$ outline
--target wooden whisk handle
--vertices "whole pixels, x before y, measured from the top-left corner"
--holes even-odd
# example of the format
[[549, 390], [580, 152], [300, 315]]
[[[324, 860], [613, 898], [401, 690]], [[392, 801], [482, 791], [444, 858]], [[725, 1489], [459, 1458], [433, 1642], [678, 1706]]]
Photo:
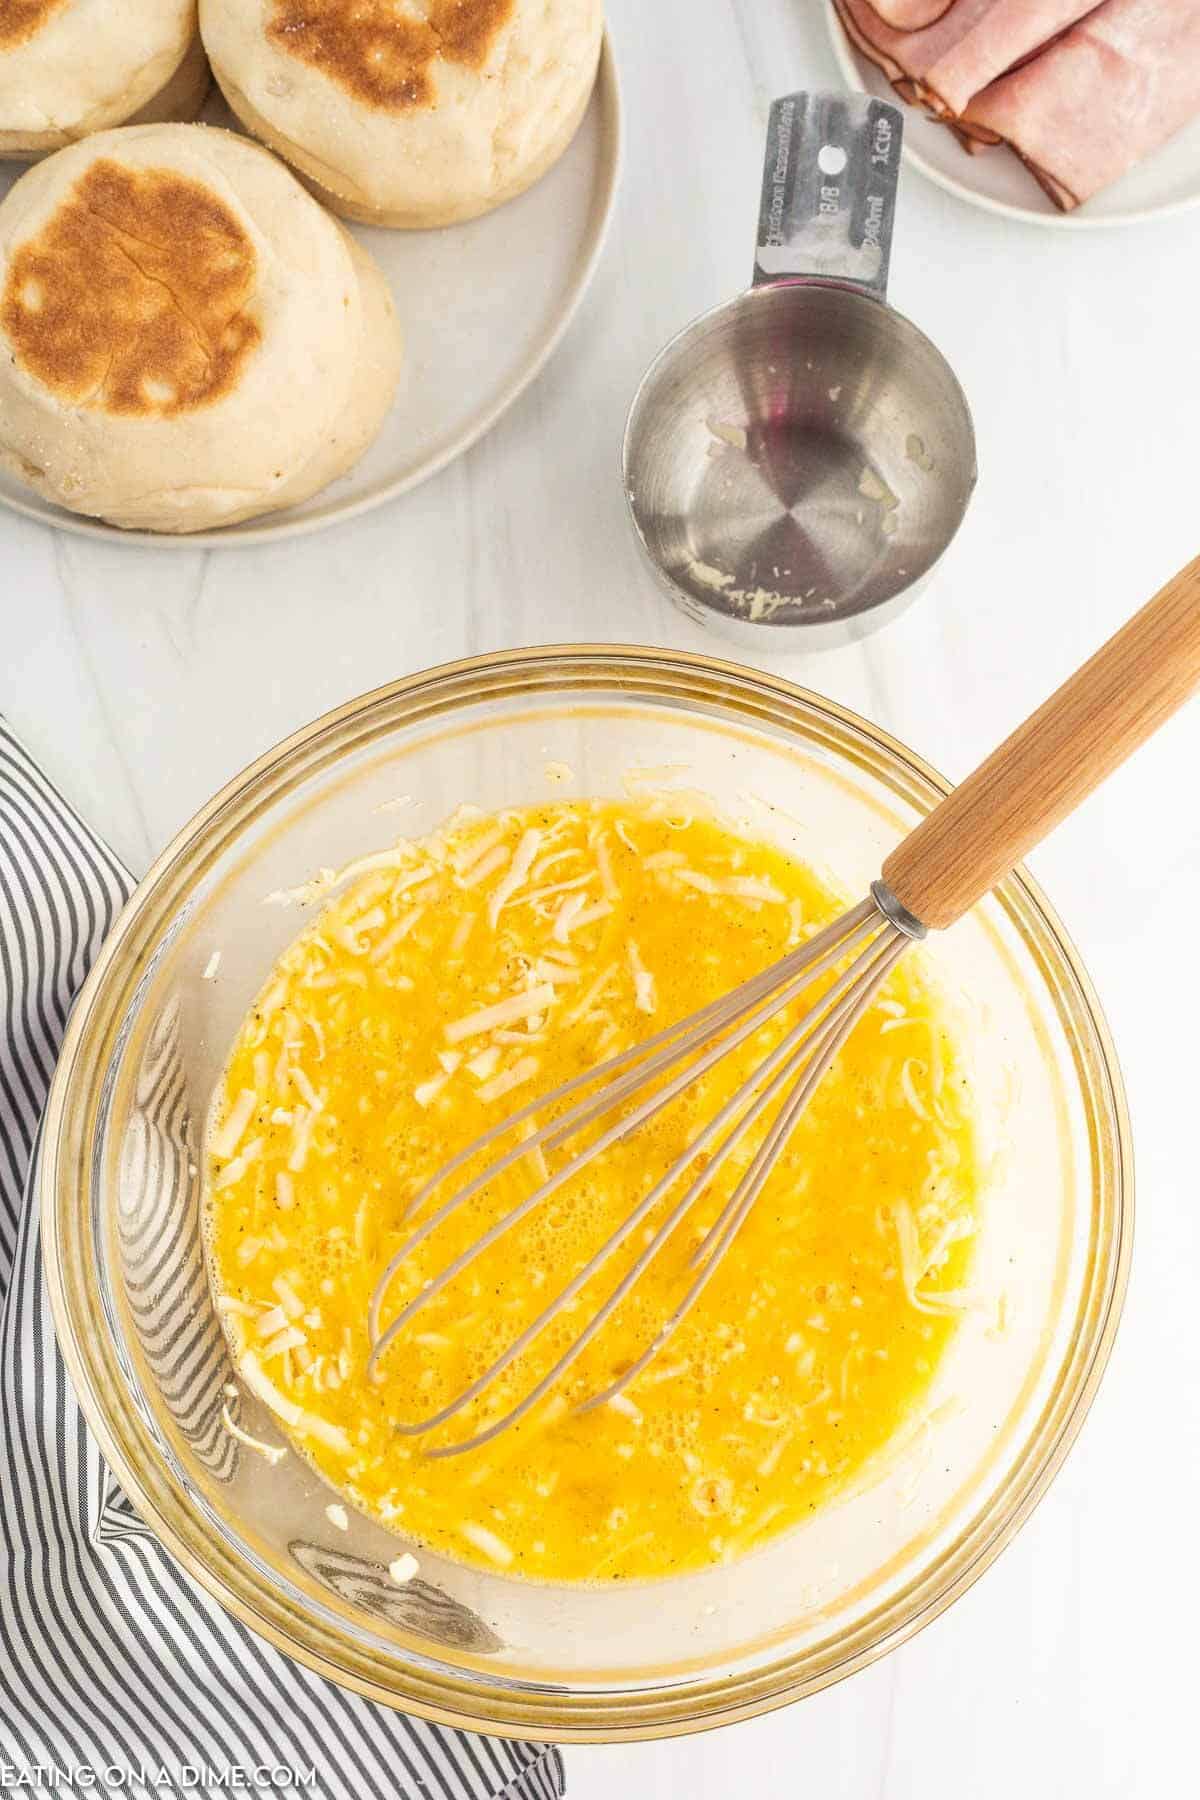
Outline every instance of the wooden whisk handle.
[[984, 895], [1200, 687], [1200, 556], [1177, 575], [921, 823], [885, 860], [882, 876], [902, 904], [929, 928], [948, 927]]

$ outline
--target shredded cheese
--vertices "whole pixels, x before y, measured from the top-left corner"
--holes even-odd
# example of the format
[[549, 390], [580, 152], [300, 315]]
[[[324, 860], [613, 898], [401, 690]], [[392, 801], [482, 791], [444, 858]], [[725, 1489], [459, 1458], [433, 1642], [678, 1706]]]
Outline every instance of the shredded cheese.
[[303, 1409], [284, 1395], [267, 1376], [254, 1352], [244, 1349], [239, 1360], [239, 1370], [251, 1391], [273, 1412], [288, 1425], [296, 1428], [304, 1416]]
[[765, 1478], [773, 1474], [779, 1462], [792, 1440], [794, 1433], [789, 1431], [779, 1433], [775, 1442], [757, 1467], [758, 1474]]
[[553, 1005], [555, 997], [554, 988], [546, 982], [448, 1024], [443, 1030], [448, 1043], [455, 1044], [486, 1033], [499, 1026], [506, 1026], [546, 1011]]
[[256, 1308], [234, 1297], [226, 1295], [219, 1295], [215, 1303], [218, 1310], [242, 1317], [253, 1319], [257, 1317]]
[[286, 1447], [270, 1445], [255, 1437], [237, 1424], [231, 1415], [229, 1401], [225, 1400], [221, 1409], [221, 1420], [226, 1430], [239, 1442], [259, 1454], [272, 1465], [276, 1465], [286, 1457], [287, 1453]]
[[487, 1104], [503, 1097], [528, 1081], [537, 1073], [539, 1063], [536, 1057], [529, 1055], [521, 1058], [507, 1070], [503, 1071], [478, 1088], [479, 1099]]
[[468, 914], [463, 916], [456, 928], [454, 936], [449, 947], [449, 953], [452, 958], [459, 956], [464, 950], [472, 932], [475, 922], [475, 915]]
[[568, 942], [571, 929], [579, 914], [583, 912], [587, 904], [586, 897], [579, 893], [573, 893], [564, 900], [558, 909], [555, 917], [552, 934], [556, 942], [564, 944]]
[[258, 1160], [263, 1150], [263, 1139], [257, 1138], [250, 1143], [222, 1169], [213, 1182], [214, 1191], [220, 1191], [240, 1180], [250, 1166]]
[[336, 1453], [348, 1454], [350, 1450], [350, 1441], [343, 1430], [315, 1414], [302, 1411], [294, 1427]]
[[605, 834], [601, 833], [597, 838], [594, 847], [594, 851], [603, 894], [608, 901], [617, 901], [621, 895], [613, 870], [610, 852]]
[[292, 1136], [291, 1148], [286, 1169], [293, 1174], [300, 1173], [304, 1168], [307, 1161], [312, 1133], [317, 1115], [311, 1108], [297, 1108]]
[[500, 827], [495, 827], [472, 841], [464, 853], [451, 859], [456, 873], [461, 877], [466, 876], [499, 846], [503, 844], [504, 832]]
[[508, 870], [489, 897], [487, 912], [489, 926], [495, 931], [500, 912], [513, 895], [525, 884], [542, 843], [542, 833], [533, 827], [523, 833]]
[[908, 1302], [918, 1311], [929, 1314], [959, 1313], [968, 1310], [972, 1303], [969, 1297], [957, 1291], [942, 1291], [922, 1295], [918, 1286], [928, 1269], [920, 1254], [918, 1231], [910, 1205], [903, 1199], [891, 1203], [901, 1262], [901, 1276]]
[[657, 1009], [656, 987], [653, 975], [646, 969], [636, 942], [630, 939], [627, 946], [627, 953], [635, 991], [635, 1003], [638, 1010], [652, 1015]]
[[552, 934], [556, 942], [566, 944], [572, 932], [585, 927], [611, 915], [614, 909], [609, 901], [601, 900], [588, 905], [586, 894], [574, 893], [560, 907], [555, 917]]
[[582, 929], [611, 915], [613, 911], [611, 904], [607, 901], [602, 900], [587, 906], [576, 914], [571, 922], [571, 930]]
[[543, 917], [548, 913], [544, 903], [558, 894], [578, 890], [586, 886], [594, 879], [594, 875], [589, 872], [578, 876], [534, 888], [507, 904], [514, 905], [524, 904], [534, 906]]
[[565, 966], [553, 960], [547, 955], [536, 964], [532, 974], [535, 983], [549, 983], [553, 985], [577, 985], [581, 978], [577, 967]]
[[416, 906], [398, 921], [376, 942], [369, 955], [369, 960], [372, 965], [378, 965], [387, 959], [391, 952], [410, 935], [420, 921], [427, 909], [423, 906]]
[[718, 881], [717, 892], [741, 899], [780, 904], [785, 902], [786, 897], [772, 881], [754, 877], [732, 876]]
[[603, 969], [568, 1013], [563, 1020], [564, 1027], [568, 1028], [586, 1018], [602, 997], [609, 986], [618, 974], [619, 966], [614, 964]]
[[[276, 890], [265, 897], [265, 903], [287, 907], [295, 903], [308, 904], [339, 886], [350, 883], [360, 876], [376, 870], [402, 870], [410, 868], [416, 851], [413, 845], [402, 839], [392, 848], [367, 855], [348, 864], [339, 870], [328, 867], [321, 868], [313, 878], [290, 889]], [[427, 879], [430, 873], [422, 870], [413, 879]]]
[[293, 1065], [290, 1069], [291, 1080], [297, 1088], [310, 1111], [314, 1114], [321, 1112], [323, 1102], [318, 1096], [305, 1072], [301, 1067]]
[[929, 1111], [917, 1094], [912, 1071], [915, 1065], [925, 1073], [925, 1065], [914, 1058], [910, 1057], [903, 1062], [900, 1073], [900, 1085], [908, 1105], [918, 1117], [926, 1120], [929, 1116]]
[[304, 1311], [303, 1305], [292, 1286], [284, 1276], [277, 1274], [272, 1283], [272, 1288], [278, 1298], [280, 1306], [290, 1321], [297, 1319]]
[[639, 1424], [643, 1422], [643, 1414], [633, 1401], [624, 1393], [617, 1393], [606, 1403], [616, 1412]]
[[210, 1147], [213, 1155], [222, 1159], [233, 1156], [258, 1104], [258, 1096], [252, 1088], [243, 1088], [239, 1093], [230, 1111], [213, 1135]]
[[470, 888], [477, 886], [508, 863], [510, 854], [506, 848], [499, 845], [473, 865], [468, 873], [462, 874], [459, 878], [461, 887]]
[[488, 1528], [477, 1523], [468, 1521], [460, 1527], [461, 1535], [478, 1550], [498, 1566], [504, 1568], [510, 1566], [514, 1559], [514, 1554], [510, 1546], [495, 1533]]

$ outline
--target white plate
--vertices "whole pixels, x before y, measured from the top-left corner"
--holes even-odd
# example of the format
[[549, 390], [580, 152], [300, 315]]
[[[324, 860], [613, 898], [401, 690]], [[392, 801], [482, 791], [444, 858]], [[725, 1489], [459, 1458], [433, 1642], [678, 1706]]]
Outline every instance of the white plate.
[[[181, 536], [124, 530], [65, 511], [29, 491], [0, 470], [0, 501], [33, 518], [80, 535], [167, 547], [243, 546], [301, 535], [374, 508], [432, 476], [481, 437], [535, 378], [561, 338], [594, 272], [614, 203], [621, 152], [621, 112], [615, 60], [606, 34], [593, 102], [572, 144], [554, 168], [523, 196], [468, 224], [431, 231], [395, 231], [350, 227], [376, 257], [389, 279], [405, 340], [405, 365], [397, 398], [378, 439], [350, 472], [299, 506], [238, 525]], [[204, 117], [213, 124], [234, 123], [220, 102], [206, 106]], [[0, 198], [21, 171], [0, 164]]]
[[891, 100], [904, 108], [904, 153], [909, 162], [931, 181], [961, 199], [995, 213], [1037, 225], [1077, 230], [1120, 226], [1166, 217], [1200, 205], [1200, 119], [1195, 120], [1159, 151], [1072, 214], [1060, 212], [1015, 154], [1000, 147], [975, 157], [964, 150], [950, 130], [900, 100], [882, 72], [856, 51], [844, 32], [832, 0], [825, 0], [827, 22], [836, 61], [850, 88]]

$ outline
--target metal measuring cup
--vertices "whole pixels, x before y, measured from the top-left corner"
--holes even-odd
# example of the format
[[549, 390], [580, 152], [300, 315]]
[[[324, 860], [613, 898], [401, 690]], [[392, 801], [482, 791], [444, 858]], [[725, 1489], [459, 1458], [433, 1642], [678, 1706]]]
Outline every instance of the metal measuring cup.
[[957, 378], [933, 343], [885, 301], [903, 122], [897, 107], [869, 96], [796, 94], [775, 101], [769, 120], [753, 286], [692, 322], [664, 349], [645, 375], [631, 406], [622, 450], [625, 488], [638, 537], [669, 595], [690, 616], [758, 650], [822, 648], [863, 637], [908, 606], [959, 527], [977, 476], [971, 415]]

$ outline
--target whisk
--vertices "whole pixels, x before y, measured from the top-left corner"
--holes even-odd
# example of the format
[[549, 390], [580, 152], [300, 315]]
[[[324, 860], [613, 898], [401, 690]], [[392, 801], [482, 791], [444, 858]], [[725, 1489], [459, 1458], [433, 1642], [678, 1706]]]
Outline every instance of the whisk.
[[[487, 1249], [615, 1143], [637, 1131], [821, 977], [832, 977], [751, 1076], [725, 1102], [589, 1260], [482, 1374], [430, 1417], [397, 1427], [410, 1435], [431, 1432], [470, 1405], [542, 1334], [677, 1185], [683, 1190], [624, 1274], [564, 1352], [516, 1405], [470, 1437], [425, 1451], [437, 1458], [475, 1449], [516, 1424], [552, 1390], [617, 1309], [748, 1131], [764, 1121], [762, 1141], [691, 1259], [691, 1282], [640, 1357], [578, 1409], [585, 1412], [614, 1399], [656, 1357], [710, 1282], [823, 1077], [876, 992], [911, 943], [954, 923], [1187, 699], [1200, 682], [1200, 563], [1199, 557], [1174, 578], [892, 851], [865, 899], [811, 939], [728, 994], [514, 1112], [442, 1166], [409, 1204], [411, 1219], [461, 1170], [513, 1132], [521, 1134], [514, 1145], [455, 1190], [413, 1232], [381, 1274], [369, 1307], [370, 1375], [378, 1379], [380, 1360], [414, 1316]], [[389, 1287], [402, 1264], [445, 1218], [524, 1157], [559, 1148], [597, 1124], [597, 1133], [471, 1244], [383, 1326], [382, 1313]], [[531, 1130], [537, 1114], [555, 1115]]]

